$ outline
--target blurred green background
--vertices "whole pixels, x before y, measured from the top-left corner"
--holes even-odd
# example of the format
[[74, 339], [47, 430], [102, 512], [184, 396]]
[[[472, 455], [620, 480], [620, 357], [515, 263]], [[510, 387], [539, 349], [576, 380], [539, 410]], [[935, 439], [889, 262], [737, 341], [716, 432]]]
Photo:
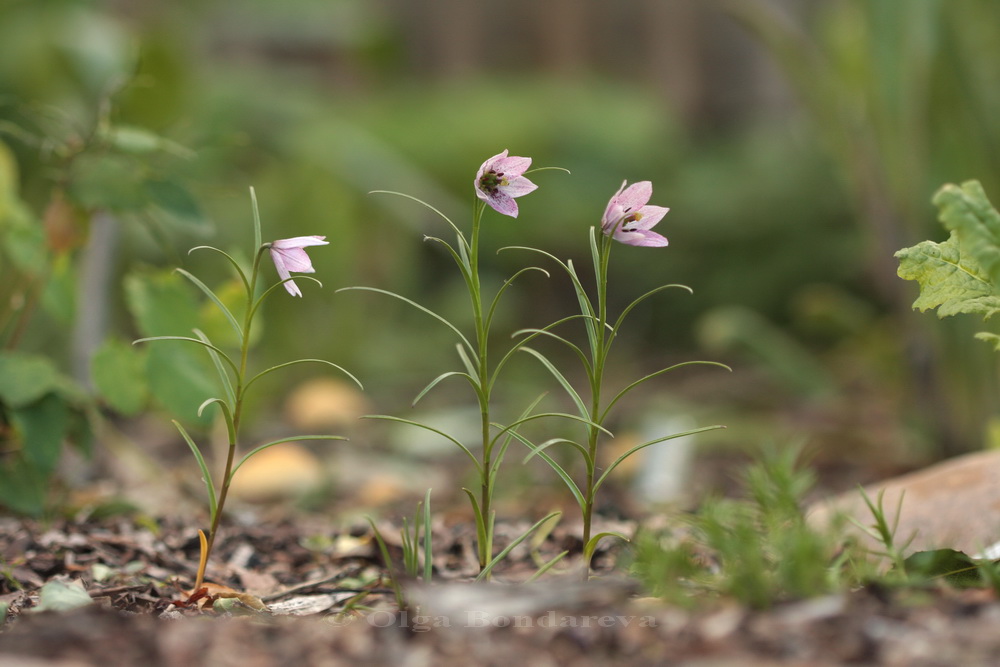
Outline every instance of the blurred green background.
[[[698, 422], [730, 425], [704, 446], [741, 450], [763, 440], [804, 439], [824, 464], [843, 473], [846, 483], [990, 444], [997, 399], [993, 354], [970, 337], [982, 324], [910, 312], [917, 286], [896, 278], [893, 252], [927, 238], [942, 239], [929, 199], [940, 184], [978, 178], [996, 202], [1000, 197], [1000, 6], [993, 0], [511, 0], [502, 4], [463, 0], [0, 0], [0, 272], [5, 351], [45, 357], [82, 395], [95, 390], [105, 418], [136, 417], [165, 407], [187, 421], [210, 388], [201, 374], [207, 361], [193, 352], [133, 352], [125, 345], [136, 336], [213, 327], [194, 290], [176, 284], [168, 271], [179, 264], [217, 288], [231, 277], [216, 256], [185, 253], [192, 245], [213, 244], [246, 259], [251, 251], [249, 186], [257, 191], [266, 239], [325, 233], [332, 245], [311, 252], [323, 290], [304, 282], [304, 299], [270, 299], [254, 358], [261, 367], [300, 357], [321, 357], [345, 366], [365, 382], [371, 411], [402, 414], [424, 383], [457, 363], [447, 330], [399, 302], [336, 288], [362, 284], [397, 291], [462, 322], [467, 298], [450, 259], [422, 237], [448, 234], [443, 223], [415, 204], [368, 192], [382, 188], [413, 194], [468, 225], [474, 173], [484, 159], [504, 149], [571, 172], [536, 173], [539, 190], [522, 200], [517, 221], [487, 214], [483, 240], [485, 277], [495, 285], [530, 258], [493, 249], [512, 244], [536, 246], [587, 267], [587, 232], [622, 181], [652, 180], [655, 203], [672, 209], [658, 229], [671, 240], [669, 249], [615, 248], [611, 299], [620, 308], [649, 288], [672, 282], [690, 285], [695, 296], [668, 291], [637, 311], [616, 352], [623, 382], [679, 359], [706, 358], [730, 363], [735, 373], [690, 369], [653, 384], [625, 410], [690, 412]], [[555, 272], [551, 279], [532, 277], [511, 294], [496, 328], [500, 338], [519, 327], [543, 325], [574, 310], [571, 287]], [[279, 432], [291, 389], [322, 371], [297, 366], [256, 395], [251, 429]], [[528, 360], [512, 371], [508, 401], [554, 389]], [[113, 370], [96, 379], [91, 361], [97, 352]], [[84, 414], [94, 414], [85, 397], [63, 399]], [[445, 391], [431, 405], [460, 402]]]

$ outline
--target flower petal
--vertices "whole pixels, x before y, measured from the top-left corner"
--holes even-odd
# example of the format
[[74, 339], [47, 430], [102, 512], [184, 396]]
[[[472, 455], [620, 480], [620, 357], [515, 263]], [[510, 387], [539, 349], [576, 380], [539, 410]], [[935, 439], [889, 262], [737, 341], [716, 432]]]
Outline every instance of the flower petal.
[[648, 230], [639, 230], [635, 231], [620, 231], [614, 234], [615, 239], [622, 243], [635, 246], [646, 247], [664, 247], [668, 245], [668, 240], [658, 233]]
[[527, 194], [535, 190], [538, 186], [525, 177], [521, 176], [510, 181], [508, 185], [502, 186], [499, 188], [501, 192], [511, 197], [519, 197]]

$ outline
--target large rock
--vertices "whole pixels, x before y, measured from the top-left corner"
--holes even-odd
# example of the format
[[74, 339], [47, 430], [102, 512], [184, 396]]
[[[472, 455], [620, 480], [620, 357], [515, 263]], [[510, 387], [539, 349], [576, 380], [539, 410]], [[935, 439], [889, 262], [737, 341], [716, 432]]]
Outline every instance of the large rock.
[[[890, 524], [899, 516], [895, 542], [899, 548], [912, 536], [908, 551], [947, 548], [963, 551], [971, 555], [982, 553], [1000, 542], [1000, 451], [985, 451], [957, 457], [918, 471], [864, 487], [869, 498], [875, 503], [880, 492], [884, 492], [882, 507]], [[874, 520], [859, 491], [850, 491], [833, 498], [816, 503], [806, 512], [812, 525], [828, 525], [839, 512], [867, 526], [873, 525]]]

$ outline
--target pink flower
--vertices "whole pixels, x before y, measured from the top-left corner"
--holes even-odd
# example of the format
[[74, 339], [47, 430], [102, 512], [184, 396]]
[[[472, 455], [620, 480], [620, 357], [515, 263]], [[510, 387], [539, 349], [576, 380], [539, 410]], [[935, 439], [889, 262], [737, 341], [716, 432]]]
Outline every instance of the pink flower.
[[538, 186], [522, 175], [531, 165], [531, 158], [512, 156], [508, 157], [508, 150], [486, 160], [478, 171], [475, 182], [476, 195], [499, 213], [516, 218], [518, 214], [518, 207], [514, 199], [532, 192]]
[[602, 230], [605, 235], [612, 234], [614, 239], [629, 245], [649, 247], [663, 247], [668, 245], [668, 239], [651, 230], [664, 216], [670, 209], [662, 207], [647, 205], [652, 193], [652, 184], [648, 181], [637, 182], [626, 188], [627, 181], [623, 181], [622, 186], [609, 202], [602, 220]]
[[291, 272], [306, 273], [316, 272], [304, 248], [309, 246], [326, 245], [325, 236], [303, 236], [274, 241], [270, 245], [270, 253], [280, 279], [288, 281], [283, 283], [287, 291], [293, 296], [303, 296], [294, 281], [288, 280], [291, 276]]

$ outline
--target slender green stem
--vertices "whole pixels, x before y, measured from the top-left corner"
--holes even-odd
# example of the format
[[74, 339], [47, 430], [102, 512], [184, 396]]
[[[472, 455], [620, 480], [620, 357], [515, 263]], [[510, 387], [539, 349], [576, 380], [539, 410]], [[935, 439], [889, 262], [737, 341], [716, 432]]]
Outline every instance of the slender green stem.
[[233, 408], [232, 426], [224, 473], [218, 492], [216, 507], [207, 539], [206, 559], [213, 549], [230, 484], [235, 460], [243, 407], [243, 400], [246, 387], [245, 382], [249, 351], [252, 320], [256, 311], [254, 307], [254, 296], [262, 257], [267, 249], [267, 245], [260, 245], [254, 259], [251, 277], [247, 286], [247, 300], [243, 324], [239, 368], [236, 379], [235, 394], [235, 404]]
[[[592, 423], [588, 426], [588, 456], [586, 462], [586, 476], [584, 492], [583, 523], [583, 545], [588, 545], [591, 538], [593, 513], [596, 495], [597, 449], [598, 439], [600, 435], [601, 395], [605, 363], [613, 338], [606, 341], [608, 316], [607, 311], [607, 293], [608, 269], [611, 246], [611, 238], [603, 234], [597, 234], [597, 242], [598, 256], [595, 262], [596, 273], [595, 278], [597, 293], [597, 320], [594, 327], [594, 335], [591, 342], [592, 371], [590, 375], [591, 391], [591, 409], [589, 417]], [[589, 577], [589, 561], [584, 570], [584, 578]]]
[[487, 322], [484, 316], [480, 277], [478, 269], [480, 230], [485, 204], [477, 199], [474, 206], [473, 221], [469, 245], [470, 289], [476, 333], [477, 351], [477, 380], [479, 385], [478, 398], [480, 406], [481, 420], [482, 454], [480, 507], [483, 524], [481, 532], [484, 537], [483, 542], [477, 546], [480, 568], [484, 569], [492, 558], [493, 539], [492, 502], [494, 477], [490, 431], [491, 418], [490, 411], [490, 385], [488, 355], [488, 339]]

